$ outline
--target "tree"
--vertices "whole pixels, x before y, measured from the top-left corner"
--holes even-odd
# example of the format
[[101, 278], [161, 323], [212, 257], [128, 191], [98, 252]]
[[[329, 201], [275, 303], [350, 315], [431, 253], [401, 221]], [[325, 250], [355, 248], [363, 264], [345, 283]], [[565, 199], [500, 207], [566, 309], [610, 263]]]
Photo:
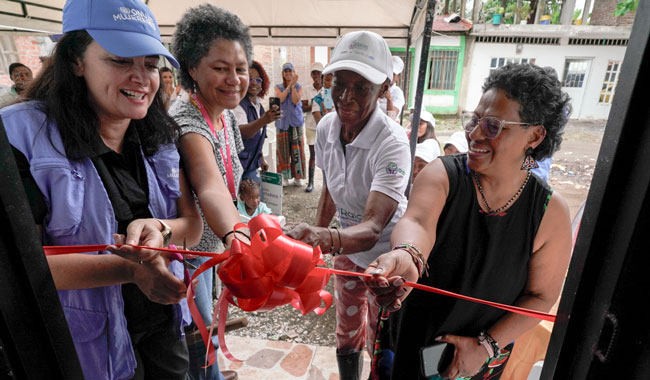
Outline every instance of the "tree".
[[638, 4], [639, 0], [622, 0], [617, 3], [617, 5], [616, 9], [614, 13], [615, 16], [618, 17], [622, 16], [631, 11], [636, 11]]

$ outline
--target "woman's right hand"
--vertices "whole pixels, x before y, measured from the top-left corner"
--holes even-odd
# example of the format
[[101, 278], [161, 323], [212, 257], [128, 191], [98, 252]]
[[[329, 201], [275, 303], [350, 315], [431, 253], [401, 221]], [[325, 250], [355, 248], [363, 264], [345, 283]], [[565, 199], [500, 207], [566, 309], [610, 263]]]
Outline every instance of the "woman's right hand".
[[402, 302], [413, 288], [403, 286], [406, 281], [416, 282], [419, 276], [418, 269], [415, 264], [411, 255], [403, 249], [397, 249], [381, 255], [366, 268], [365, 273], [374, 275], [373, 277], [364, 279], [370, 290], [374, 295], [377, 302], [380, 306], [384, 306], [390, 312], [400, 310]]
[[174, 276], [172, 272], [168, 269], [168, 262], [160, 254], [157, 257], [149, 261], [145, 261], [141, 264], [134, 264], [133, 281], [140, 289], [151, 301], [162, 304], [175, 304], [181, 301], [185, 297], [187, 289], [185, 285], [184, 281]]
[[262, 116], [261, 118], [262, 118], [264, 124], [268, 124], [275, 121], [280, 119], [282, 116], [282, 112], [277, 105], [273, 105], [271, 109], [266, 111]]

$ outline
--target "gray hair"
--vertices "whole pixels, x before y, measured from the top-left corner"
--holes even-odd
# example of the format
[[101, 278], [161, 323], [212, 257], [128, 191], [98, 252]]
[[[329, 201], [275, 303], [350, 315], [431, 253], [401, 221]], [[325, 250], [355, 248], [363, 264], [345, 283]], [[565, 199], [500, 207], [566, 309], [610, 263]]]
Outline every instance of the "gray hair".
[[222, 8], [209, 4], [204, 4], [188, 9], [178, 23], [173, 37], [172, 46], [173, 53], [180, 65], [180, 83], [186, 90], [193, 87], [194, 81], [188, 71], [197, 66], [202, 58], [207, 55], [213, 43], [218, 39], [222, 39], [239, 42], [245, 51], [248, 62], [252, 62], [252, 43], [248, 27], [244, 25], [238, 16]]

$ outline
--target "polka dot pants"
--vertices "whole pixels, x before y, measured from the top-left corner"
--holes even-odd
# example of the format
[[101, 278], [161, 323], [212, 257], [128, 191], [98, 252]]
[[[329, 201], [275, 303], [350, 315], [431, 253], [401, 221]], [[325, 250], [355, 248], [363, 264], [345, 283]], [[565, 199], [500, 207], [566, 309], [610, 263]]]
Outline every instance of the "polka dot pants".
[[[344, 276], [335, 275], [334, 280], [336, 316], [336, 332], [337, 348], [340, 354], [344, 354], [362, 350], [365, 346], [371, 356], [376, 326], [378, 319], [378, 312], [379, 308], [375, 303], [364, 282], [360, 277]], [[334, 258], [334, 267], [340, 270], [362, 272], [366, 269], [359, 267], [345, 256], [341, 255]]]

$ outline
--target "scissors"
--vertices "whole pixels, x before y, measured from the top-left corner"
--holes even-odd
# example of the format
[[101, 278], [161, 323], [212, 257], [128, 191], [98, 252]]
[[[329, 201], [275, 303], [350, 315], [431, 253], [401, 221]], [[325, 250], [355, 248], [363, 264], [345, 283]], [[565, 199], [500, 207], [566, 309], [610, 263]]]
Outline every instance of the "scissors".
[[[182, 262], [184, 267], [184, 281], [186, 286], [190, 287], [190, 278], [189, 269], [196, 270], [197, 266], [187, 261], [186, 255], [179, 252], [172, 252], [169, 256], [170, 260]], [[186, 243], [186, 237], [183, 240], [183, 245], [182, 250], [185, 251], [187, 250]], [[178, 249], [175, 245], [168, 246], [173, 249]]]

